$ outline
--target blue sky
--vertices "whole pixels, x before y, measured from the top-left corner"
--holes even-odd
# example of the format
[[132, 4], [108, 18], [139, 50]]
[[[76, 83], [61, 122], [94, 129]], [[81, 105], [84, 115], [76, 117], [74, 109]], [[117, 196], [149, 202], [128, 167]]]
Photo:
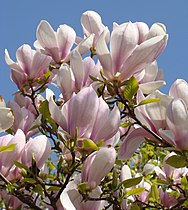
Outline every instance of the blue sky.
[[87, 0], [73, 1], [53, 0], [55, 1], [41, 0], [7, 0], [0, 3], [0, 24], [1, 28], [0, 49], [0, 94], [7, 100], [12, 98], [11, 94], [17, 90], [16, 86], [10, 81], [10, 70], [4, 60], [4, 49], [7, 48], [11, 57], [15, 60], [15, 53], [18, 47], [24, 44], [30, 44], [33, 48], [33, 43], [36, 39], [36, 29], [40, 21], [43, 19], [47, 20], [52, 26], [56, 30], [59, 25], [64, 23], [73, 27], [79, 36], [82, 36], [82, 31], [80, 23], [80, 18], [82, 13], [87, 10], [93, 10], [97, 12], [101, 15], [104, 24], [111, 30], [113, 22], [121, 23], [129, 21], [144, 21], [150, 26], [155, 22], [161, 22], [166, 25], [169, 38], [167, 48], [158, 60], [159, 67], [163, 69], [165, 78], [167, 84], [163, 91], [167, 92], [172, 82], [178, 78], [182, 78], [188, 81], [188, 0], [117, 0], [111, 1], [99, 0], [91, 1]]

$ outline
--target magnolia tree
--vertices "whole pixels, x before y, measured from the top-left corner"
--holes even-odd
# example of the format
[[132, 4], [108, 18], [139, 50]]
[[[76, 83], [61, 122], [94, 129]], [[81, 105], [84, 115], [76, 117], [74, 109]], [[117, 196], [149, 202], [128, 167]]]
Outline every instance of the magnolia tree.
[[2, 133], [0, 139], [0, 192], [2, 209], [67, 210], [93, 210], [112, 209], [116, 210], [163, 209], [188, 209], [188, 109], [188, 83], [181, 79], [176, 80], [172, 85], [167, 96], [158, 90], [165, 84], [162, 73], [158, 69], [156, 60], [166, 46], [168, 37], [165, 26], [160, 23], [154, 23], [150, 28], [143, 22], [127, 22], [120, 25], [114, 22], [112, 32], [103, 24], [101, 18], [96, 12], [87, 11], [81, 15], [81, 21], [84, 37], [78, 37], [74, 29], [67, 25], [62, 25], [55, 31], [47, 21], [41, 21], [36, 32], [37, 39], [34, 44], [35, 50], [25, 44], [17, 49], [15, 63], [10, 57], [6, 49], [5, 54], [5, 59], [11, 70], [11, 79], [17, 85], [18, 90], [14, 95], [14, 100], [5, 104], [4, 100], [0, 97], [0, 129]]

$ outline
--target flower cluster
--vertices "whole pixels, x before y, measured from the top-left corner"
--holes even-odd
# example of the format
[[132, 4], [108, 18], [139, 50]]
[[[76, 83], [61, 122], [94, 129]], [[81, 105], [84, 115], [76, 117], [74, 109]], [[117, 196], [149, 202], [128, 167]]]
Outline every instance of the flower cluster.
[[[0, 131], [5, 133], [0, 138], [0, 192], [2, 209], [41, 209], [88, 210], [117, 209], [121, 210], [134, 209], [180, 209], [188, 208], [188, 172], [187, 168], [188, 164], [188, 84], [185, 80], [177, 79], [172, 85], [167, 95], [158, 90], [165, 84], [162, 73], [158, 68], [156, 59], [166, 47], [168, 38], [165, 26], [161, 23], [155, 23], [150, 27], [144, 22], [127, 22], [120, 24], [114, 23], [111, 33], [103, 23], [100, 15], [93, 11], [85, 11], [81, 17], [81, 23], [83, 30], [83, 37], [78, 37], [74, 29], [66, 24], [60, 25], [56, 32], [46, 20], [41, 21], [36, 31], [37, 39], [34, 43], [34, 49], [25, 44], [18, 48], [16, 55], [16, 63], [11, 59], [7, 50], [5, 50], [5, 59], [11, 70], [11, 79], [16, 84], [18, 89], [14, 96], [14, 101], [10, 101], [6, 104], [0, 97]], [[54, 92], [49, 88], [53, 87], [57, 88]]]

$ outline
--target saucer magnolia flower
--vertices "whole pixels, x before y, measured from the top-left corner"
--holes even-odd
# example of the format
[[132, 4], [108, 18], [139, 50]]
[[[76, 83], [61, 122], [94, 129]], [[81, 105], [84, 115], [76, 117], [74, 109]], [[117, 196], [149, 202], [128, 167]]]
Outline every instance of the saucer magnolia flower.
[[153, 24], [149, 31], [147, 24], [141, 22], [135, 23], [130, 22], [119, 25], [115, 24], [112, 32], [110, 42], [110, 51], [108, 50], [105, 39], [108, 30], [104, 30], [104, 31], [99, 38], [96, 47], [96, 51], [99, 59], [104, 71], [104, 74], [107, 78], [112, 79], [117, 76], [122, 81], [129, 78], [136, 73], [137, 73], [144, 69], [149, 64], [153, 62], [161, 53], [165, 47], [167, 42], [167, 36], [165, 26], [159, 23]]
[[188, 150], [188, 128], [187, 130], [188, 122], [188, 109], [185, 103], [182, 99], [174, 99], [170, 104], [167, 111], [166, 122], [167, 122], [168, 130], [161, 130], [160, 132], [164, 139], [168, 141], [169, 143], [173, 145], [177, 148], [181, 150]]
[[25, 142], [25, 136], [23, 132], [19, 129], [14, 136], [9, 134], [4, 136], [0, 137], [0, 146], [6, 146], [15, 144], [16, 145], [13, 151], [0, 152], [0, 172], [9, 180], [17, 178], [18, 175], [14, 166], [14, 161], [20, 161], [22, 153], [23, 148], [24, 150]]
[[11, 77], [18, 87], [20, 89], [24, 88], [25, 85], [32, 81], [36, 81], [37, 79], [41, 79], [43, 75], [47, 72], [51, 59], [49, 56], [44, 55], [37, 51], [30, 49], [32, 48], [28, 45], [24, 44], [19, 48], [18, 49], [16, 53], [17, 63], [16, 63], [10, 58], [7, 50], [5, 50], [5, 58], [6, 62], [9, 66], [11, 69]]
[[181, 182], [181, 178], [187, 176], [188, 174], [188, 169], [185, 167], [179, 168], [175, 168], [166, 163], [166, 160], [170, 157], [176, 155], [174, 152], [169, 153], [166, 157], [165, 157], [163, 161], [163, 165], [162, 170], [159, 166], [155, 166], [155, 168], [154, 169], [156, 174], [159, 178], [164, 180], [170, 183], [173, 179], [174, 184], [180, 184]]
[[35, 129], [30, 130], [32, 127], [36, 117], [35, 116], [30, 110], [26, 109], [26, 107], [25, 106], [21, 107], [15, 102], [9, 102], [8, 105], [12, 110], [15, 118], [12, 128], [15, 133], [18, 129], [21, 129], [24, 133], [25, 134], [27, 139], [38, 132], [38, 131], [39, 130]]
[[24, 207], [28, 208], [28, 206], [22, 203], [17, 197], [10, 194], [6, 191], [5, 190], [1, 190], [0, 193], [0, 195], [5, 201], [7, 205], [8, 203], [9, 209], [20, 209]]
[[103, 139], [104, 142], [114, 137], [117, 132], [119, 128], [120, 120], [120, 114], [118, 109], [116, 106], [110, 111], [108, 106], [102, 98], [98, 98], [97, 94], [92, 87], [88, 87], [83, 89], [77, 94], [72, 96], [71, 99], [64, 104], [60, 110], [51, 97], [49, 104], [49, 109], [52, 117], [64, 131], [68, 132], [71, 136], [75, 136], [76, 129], [78, 129], [78, 137], [83, 138], [88, 138], [96, 142]]
[[[159, 134], [161, 129], [165, 129], [167, 125], [166, 120], [166, 115], [168, 106], [171, 102], [172, 98], [164, 94], [163, 94], [159, 91], [155, 91], [146, 97], [144, 97], [141, 91], [138, 91], [137, 97], [138, 99], [138, 103], [143, 100], [146, 99], [154, 98], [158, 98], [161, 100], [160, 101], [139, 106], [135, 109], [135, 113], [137, 118], [142, 124], [148, 127], [148, 129], [152, 130], [154, 133]], [[145, 137], [155, 141], [155, 138], [147, 131], [143, 128], [141, 127], [137, 127], [139, 128], [136, 128], [123, 138], [122, 139], [122, 143], [118, 152], [118, 155], [119, 159], [127, 159], [131, 158], [131, 157], [139, 146], [145, 141]]]
[[88, 186], [92, 189], [96, 188], [104, 177], [108, 174], [113, 167], [115, 163], [116, 157], [116, 150], [112, 147], [103, 147], [98, 151], [94, 152], [88, 156], [83, 165], [81, 176], [82, 178], [82, 182], [87, 182]]
[[51, 26], [47, 21], [43, 20], [42, 20], [39, 25], [36, 32], [37, 40], [34, 44], [34, 46], [42, 52], [46, 54], [51, 56], [56, 63], [58, 63], [65, 59], [68, 55], [74, 43], [76, 38], [76, 34], [74, 30], [74, 29], [67, 25], [66, 24], [60, 25], [56, 33]]
[[70, 66], [67, 64], [63, 63], [60, 67], [60, 68], [57, 74], [57, 84], [61, 91], [63, 96], [63, 98], [66, 102], [72, 96], [73, 92], [77, 92], [83, 88], [83, 87], [87, 87], [93, 82], [90, 78], [89, 75], [96, 77], [98, 76], [100, 70], [99, 65], [95, 65], [95, 62], [90, 57], [86, 57], [86, 58], [82, 60], [80, 53], [76, 50], [72, 52], [70, 59]]
[[[105, 27], [102, 22], [101, 18], [99, 14], [93, 11], [87, 11], [83, 13], [81, 17], [81, 22], [84, 34], [85, 37], [89, 37], [92, 34], [94, 34], [93, 47], [95, 47], [100, 35], [101, 35], [105, 28]], [[109, 35], [109, 33], [106, 38], [108, 41]]]
[[0, 132], [2, 132], [8, 129], [13, 125], [14, 121], [14, 117], [12, 112], [10, 108], [7, 108], [3, 98], [0, 95]]
[[163, 189], [161, 187], [158, 189], [159, 193], [160, 201], [163, 206], [167, 209], [173, 209], [173, 206], [176, 206], [178, 204], [178, 200], [175, 195], [170, 192], [172, 191], [163, 191]]

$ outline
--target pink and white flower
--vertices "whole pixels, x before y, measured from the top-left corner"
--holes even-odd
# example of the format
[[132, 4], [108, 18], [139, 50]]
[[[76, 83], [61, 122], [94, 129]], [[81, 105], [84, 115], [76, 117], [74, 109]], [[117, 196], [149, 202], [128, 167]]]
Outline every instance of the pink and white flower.
[[[51, 61], [51, 57], [44, 55], [37, 51], [30, 49], [32, 48], [28, 45], [24, 44], [19, 48], [18, 49], [16, 53], [17, 62], [16, 63], [10, 58], [7, 50], [5, 50], [5, 58], [6, 62], [9, 66], [11, 69], [11, 77], [18, 87], [20, 89], [26, 88], [29, 83], [34, 82], [38, 79], [42, 79], [42, 77], [47, 71], [49, 67], [49, 65]], [[33, 84], [37, 85], [36, 83]]]
[[143, 23], [132, 23], [130, 22], [119, 25], [115, 25], [112, 32], [110, 42], [110, 51], [109, 51], [105, 40], [108, 30], [104, 30], [104, 31], [99, 38], [96, 47], [96, 51], [99, 59], [104, 71], [104, 75], [109, 79], [117, 78], [123, 81], [147, 67], [147, 65], [153, 62], [161, 53], [165, 47], [167, 43], [167, 37], [165, 26], [159, 23], [153, 24], [149, 31], [147, 24]]
[[64, 104], [61, 109], [58, 107], [52, 99], [49, 102], [49, 108], [51, 115], [52, 119], [56, 121], [61, 128], [72, 136], [74, 136], [77, 129], [78, 129], [78, 138], [88, 138], [92, 140], [97, 143], [98, 141], [103, 140], [109, 144], [113, 144], [114, 139], [113, 138], [118, 131], [120, 122], [120, 114], [118, 109], [116, 106], [110, 111], [108, 106], [103, 99], [98, 97], [96, 93], [92, 87], [88, 87], [83, 89], [77, 94], [72, 96], [71, 99]]

